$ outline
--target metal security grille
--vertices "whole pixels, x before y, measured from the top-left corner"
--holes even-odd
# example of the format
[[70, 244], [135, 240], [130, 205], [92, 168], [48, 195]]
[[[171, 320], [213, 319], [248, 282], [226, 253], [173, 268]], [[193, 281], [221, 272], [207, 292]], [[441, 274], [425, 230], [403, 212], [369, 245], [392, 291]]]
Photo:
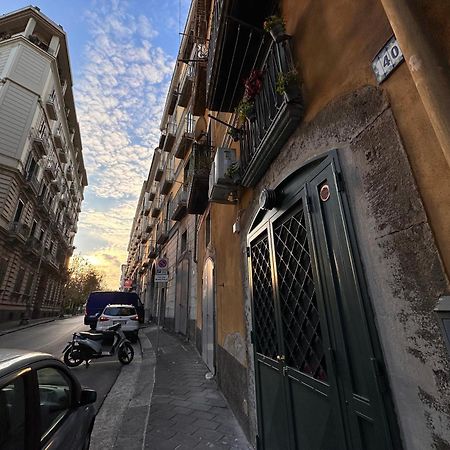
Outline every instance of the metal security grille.
[[290, 366], [315, 378], [323, 381], [327, 380], [327, 371], [322, 342], [320, 322], [314, 283], [303, 208], [302, 207], [274, 226], [274, 237], [280, 304], [286, 362]]
[[251, 252], [252, 264], [254, 323], [255, 340], [256, 352], [275, 359], [277, 353], [277, 338], [275, 317], [270, 262], [269, 243], [267, 233], [264, 233], [258, 241], [252, 244]]

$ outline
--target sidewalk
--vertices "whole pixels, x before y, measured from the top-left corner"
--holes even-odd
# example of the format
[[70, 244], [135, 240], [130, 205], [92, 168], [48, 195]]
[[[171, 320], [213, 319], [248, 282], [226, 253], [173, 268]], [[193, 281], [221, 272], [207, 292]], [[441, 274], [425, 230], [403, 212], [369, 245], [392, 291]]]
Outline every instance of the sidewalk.
[[[183, 342], [177, 337], [163, 331], [160, 332], [159, 345], [160, 353], [157, 360], [153, 349], [156, 344], [156, 326], [151, 326], [140, 330], [140, 336], [142, 351], [142, 360], [138, 354], [137, 359], [123, 369], [97, 416], [90, 448], [92, 450], [108, 449], [123, 450], [145, 450], [228, 449], [252, 449], [217, 386], [215, 380], [206, 380], [205, 375], [209, 371], [190, 343]], [[135, 386], [133, 394], [130, 391], [130, 385]], [[121, 423], [117, 423], [116, 416]]]
[[19, 319], [13, 321], [9, 321], [0, 323], [0, 336], [21, 330], [27, 328], [35, 326], [40, 324], [54, 321], [58, 319], [58, 317], [45, 317], [47, 318], [30, 319], [27, 324], [19, 325], [20, 321]]

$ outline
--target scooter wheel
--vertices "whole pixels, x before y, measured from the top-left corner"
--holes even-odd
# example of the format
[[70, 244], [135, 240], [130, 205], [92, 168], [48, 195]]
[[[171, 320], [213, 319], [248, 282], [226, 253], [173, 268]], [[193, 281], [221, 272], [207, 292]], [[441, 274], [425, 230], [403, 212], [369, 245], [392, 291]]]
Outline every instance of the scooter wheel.
[[129, 342], [125, 342], [119, 349], [118, 354], [118, 358], [121, 363], [125, 365], [131, 363], [134, 357], [134, 350], [132, 346]]
[[71, 347], [64, 353], [64, 355], [63, 359], [65, 364], [69, 367], [75, 367], [80, 365], [83, 361], [83, 360], [80, 356], [79, 351], [75, 350]]

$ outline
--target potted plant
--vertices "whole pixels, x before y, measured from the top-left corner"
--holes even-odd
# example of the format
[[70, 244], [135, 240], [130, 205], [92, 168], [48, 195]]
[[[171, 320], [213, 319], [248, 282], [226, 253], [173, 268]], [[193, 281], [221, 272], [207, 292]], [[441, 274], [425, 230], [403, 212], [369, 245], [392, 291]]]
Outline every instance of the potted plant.
[[258, 95], [262, 88], [262, 78], [263, 74], [261, 70], [253, 69], [250, 74], [248, 78], [245, 80], [244, 84], [245, 88], [245, 92], [244, 97], [250, 100], [254, 100], [257, 95]]
[[283, 18], [279, 16], [273, 15], [269, 17], [264, 21], [263, 27], [265, 31], [271, 34], [273, 40], [278, 43], [286, 39], [288, 37], [285, 33], [285, 23]]
[[242, 133], [241, 129], [234, 127], [229, 127], [227, 131], [227, 134], [231, 136], [234, 142], [235, 142], [239, 141], [242, 134]]
[[228, 168], [225, 173], [225, 176], [231, 179], [234, 184], [238, 184], [241, 180], [241, 173], [239, 161], [234, 161]]
[[280, 95], [284, 95], [287, 101], [292, 101], [298, 99], [300, 96], [299, 82], [299, 78], [297, 70], [293, 69], [287, 72], [279, 72], [276, 83], [276, 92]]
[[256, 114], [255, 113], [254, 104], [251, 100], [244, 96], [239, 103], [235, 111], [236, 115], [237, 114], [240, 121], [243, 122], [248, 118], [249, 120], [253, 120], [254, 119]]

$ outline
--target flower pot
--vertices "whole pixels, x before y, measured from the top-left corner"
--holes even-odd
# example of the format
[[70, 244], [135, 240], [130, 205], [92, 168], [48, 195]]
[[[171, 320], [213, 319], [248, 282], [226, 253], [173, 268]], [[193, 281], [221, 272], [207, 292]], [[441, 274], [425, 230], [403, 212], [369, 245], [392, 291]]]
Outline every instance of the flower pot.
[[273, 40], [277, 43], [287, 39], [288, 35], [285, 34], [284, 26], [281, 24], [276, 24], [270, 29], [270, 33]]

